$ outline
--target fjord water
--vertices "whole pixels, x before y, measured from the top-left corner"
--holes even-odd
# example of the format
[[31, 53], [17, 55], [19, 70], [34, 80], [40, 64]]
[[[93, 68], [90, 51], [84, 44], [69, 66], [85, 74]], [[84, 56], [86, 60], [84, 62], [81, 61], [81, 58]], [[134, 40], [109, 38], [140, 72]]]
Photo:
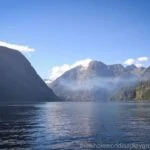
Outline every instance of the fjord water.
[[120, 143], [125, 144], [129, 143], [142, 144], [148, 144], [150, 137], [150, 103], [137, 103], [131, 102], [127, 103], [123, 102], [118, 103], [114, 102], [107, 103], [77, 102], [54, 102], [52, 103], [39, 104], [21, 105], [7, 105], [0, 106], [0, 148], [12, 148], [17, 149], [23, 148], [40, 149], [44, 150], [45, 149], [71, 149], [88, 148], [89, 144], [118, 144]]

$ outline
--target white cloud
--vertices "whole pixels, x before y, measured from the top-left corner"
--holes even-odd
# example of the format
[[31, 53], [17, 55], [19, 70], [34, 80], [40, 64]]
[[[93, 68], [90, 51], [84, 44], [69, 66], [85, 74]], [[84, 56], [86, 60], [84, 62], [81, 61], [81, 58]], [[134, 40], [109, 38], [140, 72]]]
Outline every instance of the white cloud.
[[135, 63], [135, 59], [131, 58], [127, 59], [124, 63], [126, 65], [131, 65]]
[[6, 47], [11, 49], [19, 51], [24, 53], [29, 52], [31, 52], [36, 51], [32, 48], [30, 48], [27, 46], [20, 45], [8, 43], [6, 42], [0, 41], [0, 46]]
[[149, 58], [147, 57], [140, 57], [136, 59], [139, 61], [142, 62], [148, 61]]
[[144, 64], [145, 63], [149, 61], [150, 60], [149, 57], [143, 56], [145, 57], [140, 57], [133, 59], [135, 58], [130, 58], [124, 61], [123, 64], [126, 65], [134, 65], [138, 67], [142, 67]]
[[56, 66], [52, 68], [50, 78], [51, 81], [53, 81], [59, 77], [64, 73], [69, 70], [80, 65], [81, 65], [86, 68], [87, 66], [88, 68], [88, 64], [93, 60], [89, 59], [83, 59], [85, 60], [81, 60], [74, 63], [70, 65], [71, 64], [65, 64], [60, 66]]
[[135, 66], [139, 68], [143, 66], [141, 63], [136, 63]]

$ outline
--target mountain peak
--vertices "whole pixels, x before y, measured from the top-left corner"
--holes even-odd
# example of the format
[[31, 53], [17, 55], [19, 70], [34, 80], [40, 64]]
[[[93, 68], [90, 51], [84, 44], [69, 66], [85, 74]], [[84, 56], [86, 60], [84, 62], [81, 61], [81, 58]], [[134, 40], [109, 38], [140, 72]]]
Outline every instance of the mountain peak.
[[88, 66], [89, 70], [90, 68], [93, 69], [91, 68], [95, 69], [96, 68], [107, 67], [107, 65], [100, 61], [98, 61], [94, 60], [90, 62]]
[[80, 63], [76, 65], [78, 66], [81, 66], [85, 68], [88, 68], [89, 64], [94, 60], [91, 59], [86, 59], [84, 60], [80, 62], [81, 61], [77, 62]]
[[126, 66], [127, 69], [136, 69], [137, 67], [137, 66], [133, 64], [131, 65]]

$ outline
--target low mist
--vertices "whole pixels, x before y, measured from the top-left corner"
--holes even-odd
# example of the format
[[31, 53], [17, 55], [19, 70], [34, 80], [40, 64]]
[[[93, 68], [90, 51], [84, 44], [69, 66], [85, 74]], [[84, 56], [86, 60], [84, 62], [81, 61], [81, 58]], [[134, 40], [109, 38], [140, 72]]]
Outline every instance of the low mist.
[[[96, 90], [100, 88], [100, 89], [104, 89], [109, 91], [113, 91], [118, 88], [126, 86], [130, 86], [131, 84], [131, 86], [137, 82], [138, 80], [138, 78], [137, 77], [127, 78], [129, 79], [125, 78], [118, 78], [120, 77], [112, 78], [96, 77], [94, 78], [87, 79], [81, 80], [71, 80], [63, 79], [59, 79], [59, 82], [57, 80], [57, 84], [59, 83], [59, 86], [63, 88], [67, 89], [71, 91], [90, 90]], [[53, 84], [52, 85], [53, 87]]]

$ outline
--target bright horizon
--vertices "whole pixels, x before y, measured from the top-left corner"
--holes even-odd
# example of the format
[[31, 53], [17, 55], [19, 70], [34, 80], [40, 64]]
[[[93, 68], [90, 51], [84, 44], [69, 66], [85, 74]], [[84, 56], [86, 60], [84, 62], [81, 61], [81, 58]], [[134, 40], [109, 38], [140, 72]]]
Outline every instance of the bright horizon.
[[118, 0], [79, 0], [73, 1], [67, 0], [63, 1], [59, 0], [39, 0], [37, 1], [33, 0], [28, 3], [24, 0], [20, 2], [17, 0], [10, 1], [6, 0], [2, 0], [0, 7], [0, 15], [1, 19], [0, 30], [0, 45], [12, 46], [25, 54], [25, 55], [42, 78], [48, 78], [51, 74], [51, 70], [58, 66], [62, 67], [65, 63], [68, 68], [76, 63], [82, 61], [85, 59], [99, 60], [107, 64], [122, 64], [126, 61], [127, 64], [132, 64], [148, 66], [150, 63], [149, 59], [150, 57], [149, 53], [150, 49], [150, 19], [149, 21], [150, 13], [150, 2], [147, 0], [142, 1], [140, 0], [128, 0], [124, 1]]

